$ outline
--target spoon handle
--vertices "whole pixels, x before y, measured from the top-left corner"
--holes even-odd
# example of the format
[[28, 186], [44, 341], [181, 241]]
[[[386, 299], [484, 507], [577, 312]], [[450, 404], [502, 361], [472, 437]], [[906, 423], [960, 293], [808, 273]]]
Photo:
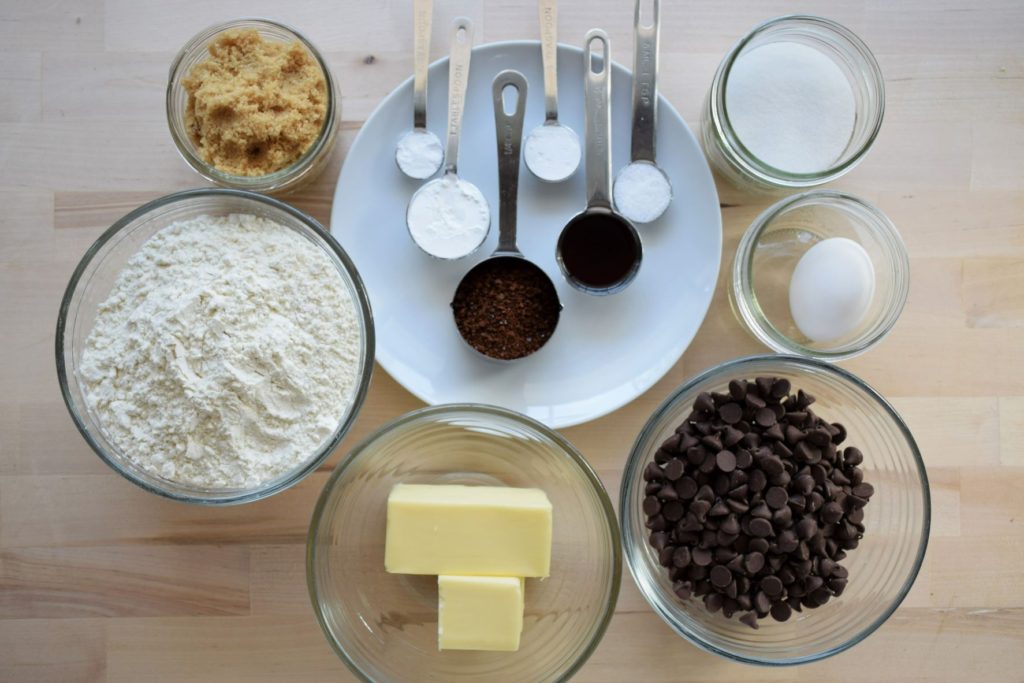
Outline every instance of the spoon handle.
[[415, 0], [414, 5], [414, 74], [413, 97], [413, 124], [415, 128], [426, 128], [427, 90], [428, 73], [431, 33], [433, 0]]
[[451, 33], [451, 48], [449, 66], [448, 121], [446, 152], [446, 173], [457, 174], [459, 140], [470, 68], [473, 39], [473, 30], [471, 21], [465, 17], [457, 17], [453, 23]]
[[658, 45], [660, 30], [660, 0], [651, 0], [652, 8], [652, 19], [649, 25], [641, 25], [641, 6], [645, 0], [636, 0], [634, 24], [634, 55], [633, 74], [631, 160], [655, 162], [657, 106]]
[[[611, 128], [610, 100], [611, 86], [610, 42], [606, 33], [599, 29], [592, 29], [586, 35], [584, 45], [585, 139], [585, 161], [588, 208], [598, 207], [611, 208], [611, 148], [610, 144]], [[595, 52], [594, 44], [600, 42], [602, 47], [601, 52]], [[601, 64], [596, 63], [600, 55]]]
[[[518, 252], [516, 240], [517, 200], [520, 154], [527, 93], [527, 81], [520, 72], [513, 70], [504, 70], [495, 77], [492, 85], [497, 144], [499, 191], [499, 231], [498, 252]], [[506, 107], [506, 96], [510, 88], [515, 91], [514, 107], [510, 112]]]
[[557, 0], [539, 0], [539, 14], [542, 54], [543, 73], [545, 100], [545, 121], [556, 121], [558, 117], [557, 90]]

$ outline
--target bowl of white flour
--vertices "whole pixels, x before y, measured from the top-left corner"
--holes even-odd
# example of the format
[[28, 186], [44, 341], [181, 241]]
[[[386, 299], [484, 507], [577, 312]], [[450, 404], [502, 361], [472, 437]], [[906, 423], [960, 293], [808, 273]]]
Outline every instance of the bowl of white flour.
[[276, 199], [241, 191], [203, 188], [174, 194], [152, 201], [120, 219], [93, 244], [75, 270], [62, 301], [56, 333], [56, 362], [62, 392], [72, 418], [93, 450], [116, 471], [144, 489], [177, 500], [201, 504], [233, 504], [254, 501], [282, 491], [315, 470], [328, 457], [354, 423], [368, 388], [373, 365], [374, 333], [368, 299], [356, 269], [342, 248], [315, 220]]

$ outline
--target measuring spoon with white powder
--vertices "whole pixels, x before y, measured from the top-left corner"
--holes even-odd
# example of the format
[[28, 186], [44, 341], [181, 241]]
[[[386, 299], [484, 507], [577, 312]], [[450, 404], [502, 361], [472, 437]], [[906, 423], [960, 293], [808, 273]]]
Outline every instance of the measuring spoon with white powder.
[[660, 0], [652, 0], [652, 22], [648, 25], [641, 24], [641, 6], [644, 0], [637, 0], [635, 8], [634, 29], [634, 65], [632, 99], [632, 113], [631, 163], [619, 171], [614, 184], [614, 200], [617, 210], [634, 223], [649, 223], [658, 219], [670, 205], [673, 196], [671, 184], [667, 176], [656, 164], [656, 150], [658, 47], [660, 31]]
[[399, 168], [405, 175], [415, 179], [425, 179], [433, 175], [441, 166], [444, 159], [444, 151], [438, 137], [426, 128], [427, 88], [432, 16], [432, 0], [414, 0], [414, 73], [413, 96], [413, 128], [405, 133], [399, 141], [396, 150], [396, 162]]
[[539, 179], [546, 182], [562, 182], [574, 174], [580, 163], [582, 154], [579, 138], [573, 130], [558, 121], [557, 86], [557, 0], [540, 0], [539, 7], [543, 72], [545, 96], [545, 120], [543, 124], [533, 129], [525, 142], [524, 157], [528, 169]]
[[475, 251], [486, 238], [490, 225], [490, 212], [486, 199], [475, 185], [458, 177], [457, 168], [460, 132], [470, 70], [473, 30], [469, 18], [461, 17], [454, 20], [451, 35], [451, 52], [449, 62], [449, 88], [447, 140], [444, 175], [421, 186], [411, 198], [406, 215], [408, 230], [413, 240], [421, 250], [434, 257], [447, 260], [465, 257]]

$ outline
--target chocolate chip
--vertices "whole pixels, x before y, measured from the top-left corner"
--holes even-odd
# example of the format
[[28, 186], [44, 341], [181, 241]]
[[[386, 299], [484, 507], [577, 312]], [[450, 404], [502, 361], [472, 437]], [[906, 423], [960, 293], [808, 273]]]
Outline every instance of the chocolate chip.
[[861, 483], [853, 487], [852, 492], [854, 496], [865, 499], [870, 498], [874, 493], [874, 489], [872, 485], [867, 483]]
[[672, 564], [676, 567], [683, 568], [690, 564], [691, 560], [691, 552], [689, 548], [683, 546], [675, 549], [672, 560]]
[[762, 591], [768, 596], [774, 598], [782, 594], [783, 588], [783, 582], [776, 576], [767, 576], [761, 580], [760, 585]]
[[682, 518], [685, 512], [684, 505], [681, 501], [676, 500], [666, 502], [662, 507], [661, 512], [666, 520], [674, 522]]
[[779, 486], [774, 486], [765, 491], [765, 500], [769, 507], [777, 510], [786, 507], [788, 500], [788, 495], [785, 489]]
[[648, 496], [644, 501], [642, 507], [645, 514], [649, 516], [657, 515], [661, 510], [661, 504], [658, 498], [654, 496]]
[[696, 566], [705, 567], [711, 564], [712, 560], [712, 552], [705, 548], [699, 548], [691, 549], [692, 561]]
[[792, 611], [790, 605], [785, 602], [780, 601], [772, 604], [770, 611], [772, 618], [780, 622], [785, 622], [790, 618]]
[[716, 456], [716, 463], [719, 470], [728, 473], [734, 471], [736, 468], [737, 463], [735, 454], [728, 450], [720, 450]]
[[723, 588], [729, 585], [732, 581], [732, 574], [728, 568], [722, 565], [717, 565], [711, 569], [710, 578], [713, 585], [719, 588]]
[[652, 462], [647, 465], [644, 471], [644, 479], [647, 481], [659, 481], [664, 479], [664, 474], [661, 468], [656, 463]]
[[768, 520], [760, 518], [751, 519], [750, 526], [750, 533], [757, 537], [765, 537], [771, 534], [773, 530], [771, 524]]
[[743, 416], [743, 409], [738, 403], [732, 402], [728, 402], [719, 407], [718, 412], [720, 418], [727, 424], [731, 425], [735, 424], [741, 420]]
[[776, 424], [777, 420], [775, 412], [771, 409], [767, 407], [764, 407], [757, 410], [754, 417], [757, 424], [766, 428]]
[[667, 464], [664, 471], [664, 476], [671, 481], [678, 480], [683, 474], [685, 468], [683, 462], [677, 459], [674, 459]]
[[756, 630], [759, 628], [758, 624], [757, 615], [753, 612], [748, 612], [740, 617], [740, 621], [745, 624]]
[[710, 413], [715, 410], [714, 402], [710, 395], [706, 392], [698, 395], [694, 403], [694, 409], [701, 412]]
[[698, 487], [697, 483], [690, 477], [684, 477], [675, 482], [674, 487], [677, 493], [681, 499], [688, 500], [692, 498], [696, 494]]
[[747, 554], [744, 559], [744, 568], [749, 575], [754, 575], [761, 571], [765, 564], [765, 556], [760, 552], [754, 551]]

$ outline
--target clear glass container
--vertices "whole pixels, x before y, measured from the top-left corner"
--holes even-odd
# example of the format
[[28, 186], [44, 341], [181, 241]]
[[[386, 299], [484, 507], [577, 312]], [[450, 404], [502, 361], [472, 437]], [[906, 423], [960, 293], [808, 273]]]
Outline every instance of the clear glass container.
[[[209, 188], [180, 192], [157, 199], [134, 210], [113, 224], [88, 250], [73, 273], [62, 300], [56, 330], [56, 360], [59, 383], [65, 403], [78, 429], [89, 445], [106, 464], [133, 483], [150, 492], [183, 502], [208, 505], [222, 505], [252, 502], [285, 490], [312, 472], [330, 455], [354, 422], [363, 404], [372, 374], [375, 342], [373, 322], [367, 294], [353, 263], [339, 245], [314, 219], [286, 204], [264, 195], [234, 190]], [[266, 218], [294, 231], [324, 251], [336, 268], [356, 307], [361, 332], [360, 363], [357, 373], [358, 381], [348, 408], [339, 417], [337, 425], [316, 451], [295, 469], [254, 488], [238, 489], [206, 489], [179, 483], [153, 474], [136, 465], [105, 436], [101, 422], [87, 406], [78, 370], [85, 342], [92, 328], [100, 304], [105, 301], [125, 264], [149, 238], [172, 223], [205, 215], [224, 215], [233, 213], [246, 213]]]
[[[341, 98], [327, 63], [314, 45], [292, 27], [270, 20], [257, 18], [243, 18], [208, 27], [186, 43], [171, 64], [166, 94], [166, 113], [171, 136], [182, 158], [203, 177], [221, 186], [238, 189], [277, 194], [290, 193], [312, 180], [326, 167], [335, 143], [341, 116]], [[265, 40], [289, 43], [299, 42], [314, 58], [323, 72], [327, 87], [327, 108], [323, 126], [317, 138], [303, 155], [289, 166], [264, 176], [244, 176], [223, 172], [205, 161], [188, 132], [185, 122], [188, 97], [182, 83], [194, 66], [209, 57], [208, 45], [226, 30], [255, 28]]]
[[[620, 519], [627, 562], [639, 589], [654, 611], [677, 633], [705, 650], [740, 662], [765, 665], [792, 665], [816, 661], [846, 650], [870, 635], [893, 614], [913, 585], [922, 564], [929, 536], [931, 507], [929, 486], [924, 464], [913, 436], [893, 407], [871, 387], [852, 374], [821, 361], [792, 356], [771, 355], [733, 359], [710, 369], [684, 383], [654, 412], [639, 435], [627, 460], [620, 491]], [[759, 375], [790, 379], [794, 391], [801, 389], [817, 398], [812, 410], [825, 420], [844, 423], [848, 434], [846, 445], [855, 445], [863, 451], [864, 481], [872, 483], [876, 492], [864, 509], [866, 530], [860, 543], [841, 563], [849, 570], [849, 583], [842, 595], [821, 607], [795, 612], [787, 622], [760, 619], [758, 631], [719, 613], [710, 613], [699, 599], [680, 600], [673, 592], [667, 571], [659, 564], [657, 554], [649, 544], [642, 505], [645, 495], [642, 473], [660, 446], [690, 414], [695, 398], [702, 392], [726, 392], [731, 379], [753, 379]]]
[[[910, 267], [906, 248], [895, 226], [880, 210], [860, 198], [839, 191], [815, 190], [782, 199], [757, 217], [740, 240], [734, 259], [729, 294], [734, 313], [753, 336], [776, 352], [797, 354], [834, 362], [848, 359], [863, 353], [885, 338], [895, 325], [904, 307], [909, 293]], [[817, 342], [806, 337], [797, 326], [790, 310], [789, 289], [793, 272], [804, 253], [822, 240], [836, 237], [847, 238], [859, 244], [870, 258], [875, 278], [870, 304], [857, 326], [841, 337], [827, 342]]]
[[[417, 410], [390, 422], [353, 449], [332, 474], [314, 510], [307, 545], [307, 582], [314, 610], [331, 647], [360, 679], [367, 681], [485, 681], [489, 683], [562, 681], [571, 677], [591, 655], [604, 634], [615, 607], [621, 579], [621, 551], [618, 527], [610, 500], [597, 475], [575, 448], [563, 437], [534, 420], [508, 410], [483, 405], [453, 404]], [[387, 498], [393, 486], [398, 483], [471, 484], [542, 488], [553, 504], [553, 539], [550, 577], [526, 580], [524, 628], [518, 652], [438, 651], [438, 598], [436, 577], [389, 574], [384, 568]]]
[[[873, 143], [881, 126], [885, 105], [884, 80], [876, 60], [864, 42], [848, 29], [833, 21], [816, 16], [788, 15], [769, 20], [757, 26], [735, 44], [719, 65], [703, 105], [700, 141], [712, 166], [719, 174], [741, 189], [764, 193], [779, 193], [817, 186], [839, 178], [859, 163]], [[726, 104], [731, 69], [740, 56], [763, 45], [778, 42], [795, 42], [814, 48], [831, 59], [848, 79], [855, 102], [854, 128], [845, 149], [831, 166], [812, 173], [792, 173], [773, 167], [755, 156], [741, 141], [732, 126]]]

